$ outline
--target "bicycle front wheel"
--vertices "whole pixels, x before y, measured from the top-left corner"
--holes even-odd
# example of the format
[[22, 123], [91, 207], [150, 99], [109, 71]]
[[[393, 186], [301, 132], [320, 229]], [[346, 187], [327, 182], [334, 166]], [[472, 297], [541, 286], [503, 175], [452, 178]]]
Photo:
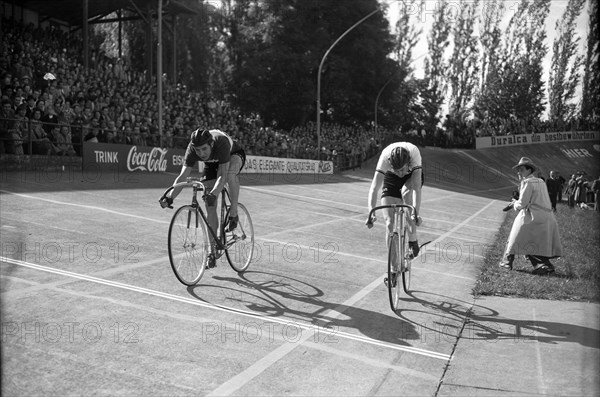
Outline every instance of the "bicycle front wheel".
[[185, 285], [189, 286], [193, 286], [200, 280], [204, 273], [206, 260], [210, 246], [205, 223], [194, 207], [187, 205], [177, 209], [171, 221], [168, 238], [168, 250], [171, 267], [178, 280]]
[[394, 311], [398, 310], [400, 298], [400, 279], [399, 275], [401, 258], [400, 253], [399, 236], [395, 231], [390, 238], [389, 244], [388, 261], [388, 269], [387, 284], [391, 309]]
[[410, 289], [411, 277], [411, 251], [409, 248], [409, 244], [408, 227], [406, 219], [404, 217], [401, 229], [400, 244], [400, 254], [401, 262], [402, 282], [405, 293], [409, 294]]
[[226, 221], [229, 219], [230, 207], [227, 211], [225, 222], [223, 222], [221, 232], [225, 237], [226, 257], [231, 267], [238, 272], [243, 272], [247, 270], [252, 260], [254, 249], [254, 231], [252, 221], [249, 213], [245, 206], [238, 203], [238, 216], [239, 220], [236, 228], [230, 231]]

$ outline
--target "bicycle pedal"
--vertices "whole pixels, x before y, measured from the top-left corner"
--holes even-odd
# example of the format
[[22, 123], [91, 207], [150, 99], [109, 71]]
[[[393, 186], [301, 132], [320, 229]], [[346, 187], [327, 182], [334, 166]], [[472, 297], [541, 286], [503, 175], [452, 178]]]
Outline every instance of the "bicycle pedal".
[[[384, 284], [387, 286], [385, 287], [389, 287], [389, 280], [386, 276], [384, 279]], [[396, 276], [392, 283], [392, 288], [396, 286], [396, 278], [397, 278]]]

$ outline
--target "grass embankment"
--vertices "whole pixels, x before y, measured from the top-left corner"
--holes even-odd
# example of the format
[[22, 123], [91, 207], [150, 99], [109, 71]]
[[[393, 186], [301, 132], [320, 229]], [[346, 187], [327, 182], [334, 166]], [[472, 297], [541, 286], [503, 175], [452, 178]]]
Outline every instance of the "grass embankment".
[[563, 249], [563, 258], [551, 260], [556, 268], [555, 273], [543, 276], [530, 274], [533, 268], [528, 260], [523, 255], [515, 258], [513, 270], [509, 271], [498, 267], [516, 214], [514, 211], [509, 211], [496, 237], [495, 241], [487, 252], [482, 272], [473, 290], [475, 295], [511, 296], [524, 298], [600, 302], [599, 286], [600, 282], [600, 213], [592, 210], [570, 209], [564, 204], [558, 204], [556, 213]]

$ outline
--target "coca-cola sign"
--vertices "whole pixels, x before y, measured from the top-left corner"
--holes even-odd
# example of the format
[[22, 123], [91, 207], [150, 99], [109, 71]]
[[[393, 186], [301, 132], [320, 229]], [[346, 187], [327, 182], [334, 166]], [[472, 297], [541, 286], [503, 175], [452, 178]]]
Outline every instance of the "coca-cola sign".
[[166, 157], [168, 149], [159, 148], [155, 147], [149, 150], [149, 148], [141, 148], [142, 151], [138, 151], [138, 146], [132, 146], [127, 157], [127, 169], [130, 171], [134, 171], [163, 172], [167, 171], [167, 162]]
[[95, 171], [105, 169], [113, 172], [117, 171], [130, 172], [167, 172], [176, 173], [180, 172], [183, 163], [184, 149], [171, 149], [155, 147], [134, 146], [119, 144], [95, 143], [85, 142], [83, 145], [83, 165], [86, 170]]

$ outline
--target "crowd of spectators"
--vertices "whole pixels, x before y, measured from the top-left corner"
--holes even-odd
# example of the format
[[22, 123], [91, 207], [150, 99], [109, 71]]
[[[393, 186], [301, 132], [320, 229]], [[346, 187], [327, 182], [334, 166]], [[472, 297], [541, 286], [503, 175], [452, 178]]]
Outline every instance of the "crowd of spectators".
[[145, 73], [131, 70], [125, 61], [108, 57], [96, 49], [91, 49], [90, 68], [85, 70], [81, 59], [82, 44], [80, 39], [54, 27], [38, 28], [30, 24], [25, 26], [11, 19], [3, 19], [0, 46], [0, 93], [2, 104], [0, 119], [0, 152], [12, 154], [79, 155], [82, 142], [120, 143], [134, 145], [186, 148], [190, 132], [199, 127], [222, 129], [241, 142], [248, 154], [279, 157], [318, 158], [320, 152], [322, 157], [350, 164], [350, 157], [358, 163], [376, 150], [377, 145], [366, 129], [344, 127], [326, 124], [322, 126], [323, 148], [317, 149], [316, 127], [312, 124], [287, 132], [264, 126], [257, 118], [246, 117], [224, 100], [218, 100], [198, 92], [192, 92], [181, 85], [164, 84], [164, 132], [161, 140], [159, 134], [155, 83], [149, 82]]
[[157, 111], [156, 86], [144, 73], [132, 70], [124, 59], [107, 57], [96, 46], [90, 50], [90, 68], [84, 68], [82, 60], [82, 42], [79, 37], [52, 26], [40, 28], [30, 24], [26, 26], [12, 19], [3, 19], [0, 44], [0, 93], [2, 108], [0, 115], [0, 153], [56, 155], [80, 155], [83, 142], [119, 143], [132, 145], [186, 148], [191, 131], [199, 127], [221, 129], [239, 141], [249, 154], [273, 157], [326, 158], [345, 168], [360, 164], [366, 158], [375, 154], [385, 143], [395, 139], [409, 140], [417, 144], [446, 147], [474, 147], [475, 136], [500, 135], [547, 131], [563, 127], [553, 123], [532, 122], [528, 124], [518, 120], [482, 122], [478, 120], [456, 121], [449, 117], [433, 132], [413, 124], [407, 130], [392, 132], [380, 130], [376, 138], [372, 128], [343, 126], [326, 123], [321, 124], [321, 148], [317, 142], [315, 123], [285, 131], [263, 125], [259, 119], [243, 115], [225, 100], [216, 99], [200, 92], [192, 92], [182, 85], [164, 84], [163, 136], [159, 135]]

